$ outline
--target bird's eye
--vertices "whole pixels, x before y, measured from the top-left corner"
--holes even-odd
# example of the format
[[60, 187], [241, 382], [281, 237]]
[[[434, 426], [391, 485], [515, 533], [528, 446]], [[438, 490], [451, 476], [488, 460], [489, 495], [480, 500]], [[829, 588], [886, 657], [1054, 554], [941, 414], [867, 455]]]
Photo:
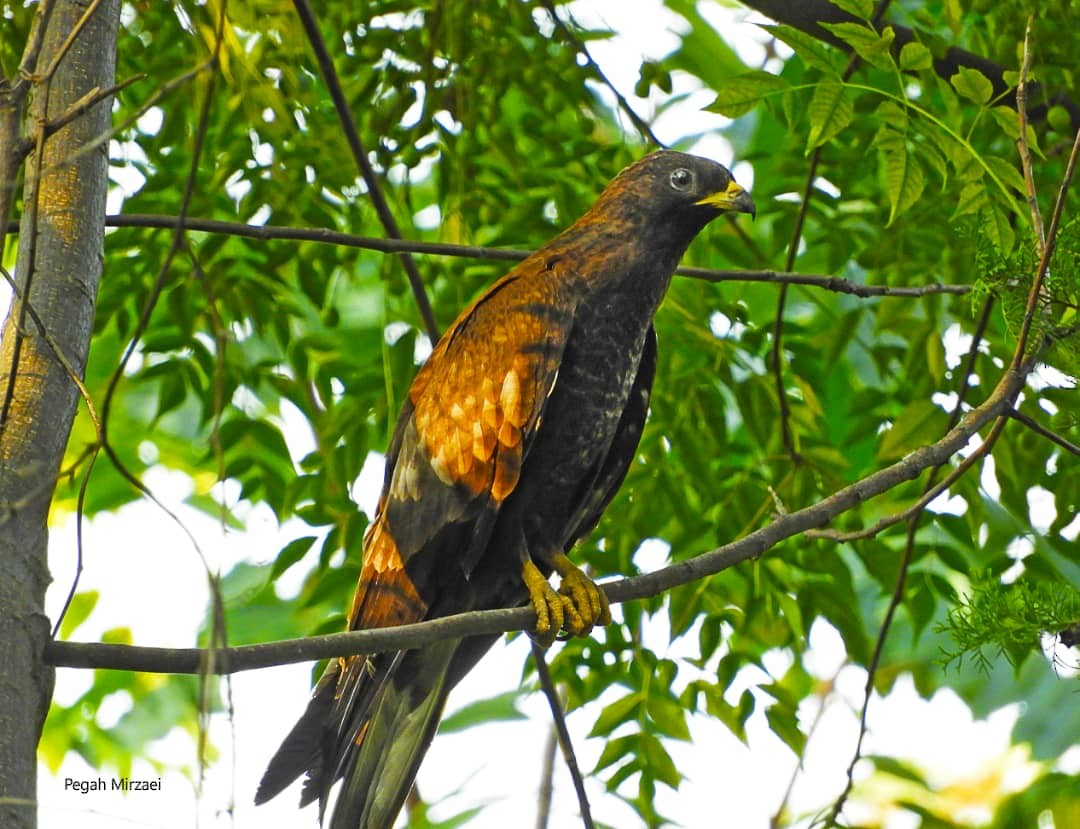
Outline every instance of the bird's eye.
[[670, 178], [671, 185], [675, 190], [684, 191], [690, 189], [694, 179], [693, 174], [688, 168], [678, 168], [671, 173]]

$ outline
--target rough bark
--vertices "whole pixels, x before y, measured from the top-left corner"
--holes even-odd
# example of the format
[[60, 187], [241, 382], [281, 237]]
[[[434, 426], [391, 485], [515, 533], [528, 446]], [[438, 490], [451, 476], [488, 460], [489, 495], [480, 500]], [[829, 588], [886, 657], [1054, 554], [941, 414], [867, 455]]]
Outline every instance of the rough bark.
[[[31, 153], [22, 171], [25, 184], [16, 271], [17, 291], [0, 342], [0, 671], [0, 826], [20, 829], [36, 825], [36, 747], [51, 695], [52, 672], [41, 659], [50, 629], [44, 610], [44, 593], [49, 580], [46, 557], [48, 510], [78, 402], [77, 388], [19, 297], [29, 296], [33, 310], [71, 366], [81, 374], [85, 365], [93, 322], [94, 304], [102, 269], [105, 201], [107, 190], [107, 142], [85, 153], [80, 150], [109, 127], [111, 102], [106, 100], [46, 140], [40, 161]], [[28, 111], [28, 134], [32, 139], [44, 123], [61, 115], [91, 90], [113, 84], [120, 1], [93, 3], [56, 0], [46, 31]], [[94, 10], [50, 81], [42, 77], [87, 9]]]

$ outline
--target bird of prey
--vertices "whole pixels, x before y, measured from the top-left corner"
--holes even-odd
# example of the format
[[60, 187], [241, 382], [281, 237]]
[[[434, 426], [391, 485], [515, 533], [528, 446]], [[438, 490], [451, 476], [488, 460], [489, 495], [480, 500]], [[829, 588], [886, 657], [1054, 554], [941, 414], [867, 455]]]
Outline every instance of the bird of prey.
[[[377, 512], [364, 539], [362, 569], [349, 614], [349, 630], [417, 622], [467, 611], [532, 604], [538, 618], [532, 635], [548, 645], [560, 631], [579, 636], [612, 619], [604, 593], [566, 555], [594, 527], [621, 484], [635, 454], [647, 413], [658, 353], [653, 318], [685, 249], [710, 220], [726, 212], [755, 213], [752, 199], [720, 163], [663, 149], [623, 169], [581, 218], [510, 271], [467, 307], [442, 337], [412, 383], [387, 452], [385, 478]], [[449, 690], [472, 668], [498, 637], [484, 635], [441, 641], [412, 650], [335, 659], [325, 668], [306, 710], [269, 764], [255, 797], [265, 803], [304, 773], [302, 806], [318, 798], [322, 820], [332, 785], [343, 780], [329, 825], [335, 829], [391, 829], [436, 731]], [[553, 571], [561, 578], [557, 590], [548, 581]]]

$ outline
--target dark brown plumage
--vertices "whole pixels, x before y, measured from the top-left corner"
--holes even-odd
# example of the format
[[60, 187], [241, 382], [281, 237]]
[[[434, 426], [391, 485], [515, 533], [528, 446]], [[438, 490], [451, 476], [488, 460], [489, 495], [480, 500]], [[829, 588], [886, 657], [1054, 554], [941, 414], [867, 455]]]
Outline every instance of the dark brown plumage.
[[[565, 555], [594, 526], [623, 481], [640, 439], [656, 365], [656, 339], [651, 320], [690, 241], [711, 219], [725, 211], [754, 212], [753, 201], [718, 163], [679, 153], [661, 150], [624, 169], [582, 218], [499, 280], [459, 316], [414, 379], [388, 451], [385, 480], [377, 514], [365, 538], [362, 570], [350, 613], [350, 629], [395, 625], [467, 611], [532, 603], [539, 616], [535, 636], [549, 644], [561, 629], [580, 636], [611, 619], [605, 596]], [[306, 772], [302, 804], [319, 798], [321, 816], [332, 784], [344, 779], [330, 824], [337, 829], [390, 829], [438, 725], [447, 693], [493, 643], [495, 636], [443, 641], [418, 650], [334, 660], [320, 679], [309, 706], [270, 763], [255, 798], [263, 803]], [[553, 569], [562, 577], [558, 593], [546, 582]]]

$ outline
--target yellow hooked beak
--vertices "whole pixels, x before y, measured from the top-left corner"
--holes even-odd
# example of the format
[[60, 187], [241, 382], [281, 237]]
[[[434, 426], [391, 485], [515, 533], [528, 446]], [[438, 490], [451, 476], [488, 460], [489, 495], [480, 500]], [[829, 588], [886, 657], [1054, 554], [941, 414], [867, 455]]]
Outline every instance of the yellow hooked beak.
[[725, 190], [716, 192], [708, 195], [696, 202], [697, 205], [708, 205], [726, 211], [749, 213], [752, 217], [756, 217], [756, 209], [750, 194], [732, 179]]

